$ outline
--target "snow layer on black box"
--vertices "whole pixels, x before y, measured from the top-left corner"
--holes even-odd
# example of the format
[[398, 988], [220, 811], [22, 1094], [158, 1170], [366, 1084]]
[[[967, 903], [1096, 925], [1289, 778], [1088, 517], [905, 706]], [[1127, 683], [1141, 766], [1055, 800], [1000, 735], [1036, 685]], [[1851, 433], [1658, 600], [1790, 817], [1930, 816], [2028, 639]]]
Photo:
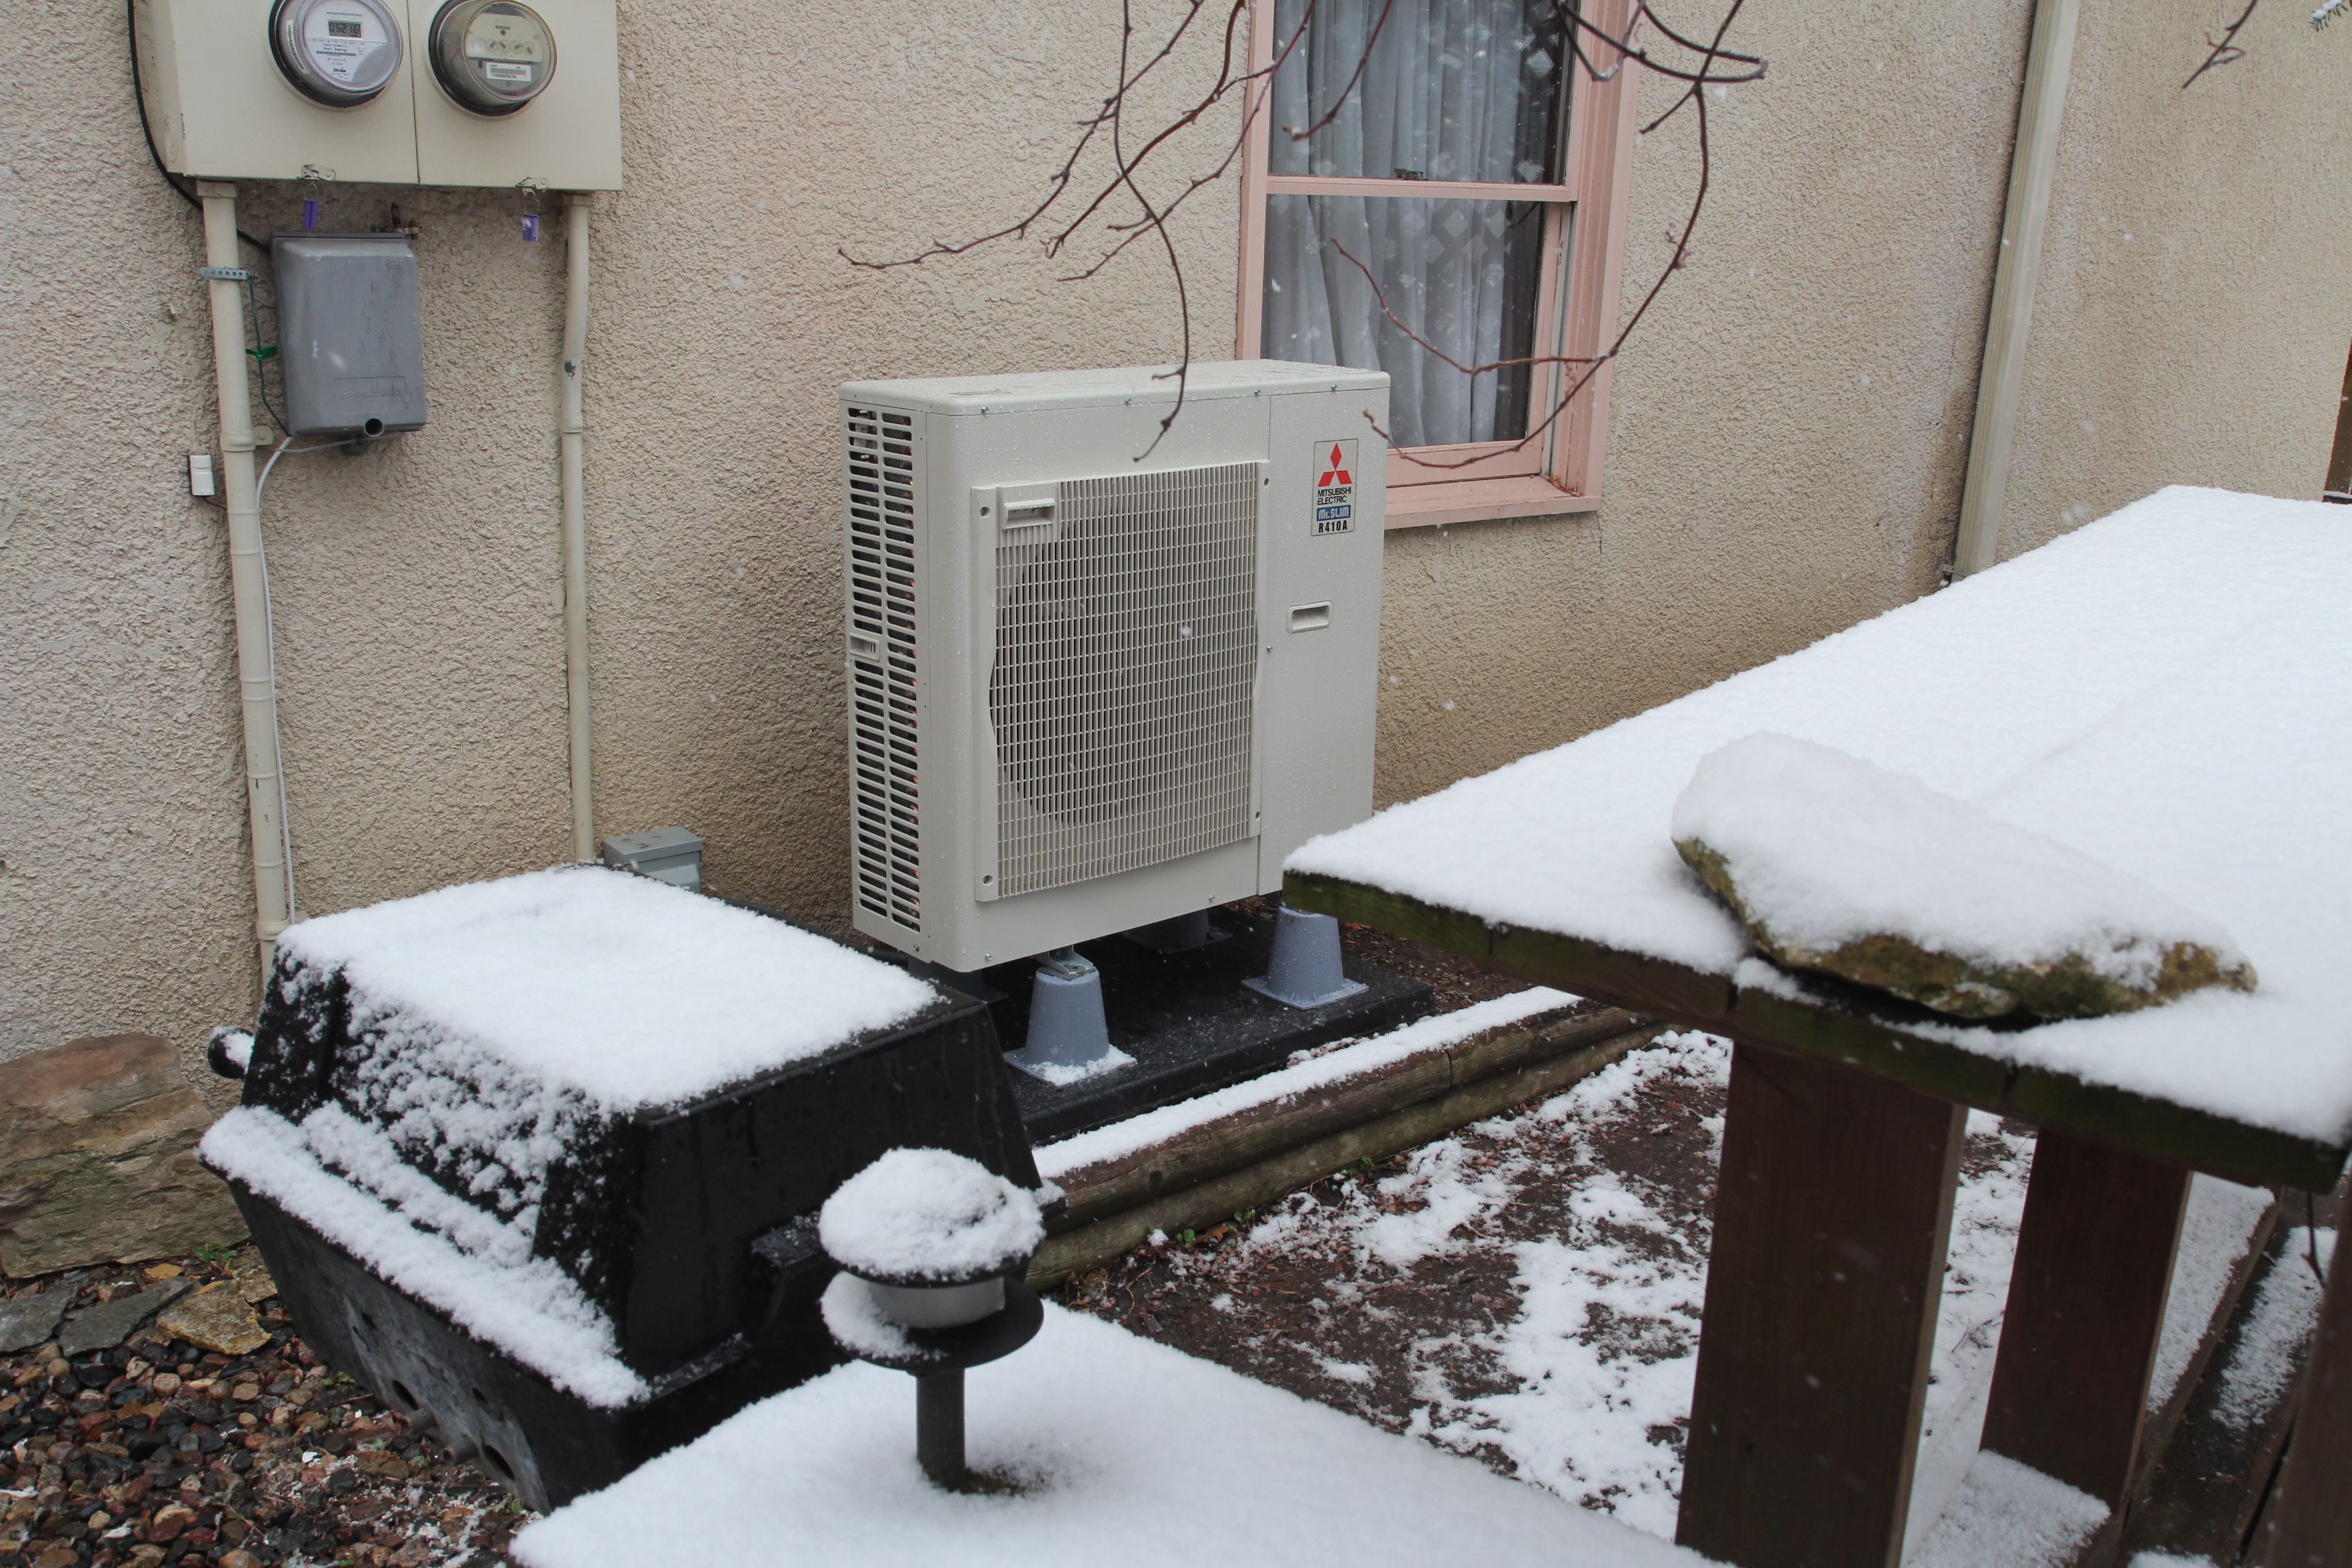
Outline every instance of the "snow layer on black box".
[[910, 975], [782, 922], [623, 873], [583, 866], [468, 885], [300, 923], [284, 933], [247, 1079], [247, 1105], [223, 1122], [205, 1148], [215, 1166], [257, 1187], [387, 1273], [416, 1274], [429, 1250], [432, 1279], [471, 1283], [422, 1292], [489, 1339], [550, 1371], [548, 1347], [470, 1309], [502, 1297], [589, 1337], [557, 1358], [578, 1393], [626, 1394], [635, 1374], [589, 1363], [612, 1350], [608, 1184], [625, 1157], [625, 1122], [693, 1103], [906, 1022], [940, 1003], [940, 994]]

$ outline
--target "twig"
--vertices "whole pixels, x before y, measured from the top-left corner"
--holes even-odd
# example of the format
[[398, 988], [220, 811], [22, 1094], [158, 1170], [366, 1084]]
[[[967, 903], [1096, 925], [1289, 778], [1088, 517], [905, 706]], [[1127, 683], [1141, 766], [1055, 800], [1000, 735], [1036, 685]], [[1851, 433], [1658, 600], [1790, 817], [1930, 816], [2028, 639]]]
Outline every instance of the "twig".
[[[1617, 356], [1669, 281], [1685, 265], [1691, 237], [1706, 203], [1711, 182], [1711, 146], [1704, 92], [1690, 96], [1696, 107], [1699, 168], [1696, 190], [1671, 257], [1606, 352], [1590, 361], [1588, 367], [1556, 400], [1548, 416], [1506, 450], [1518, 452], [1548, 434], [1603, 365]], [[1387, 431], [1367, 417], [1367, 421], [1391, 446], [1396, 456], [1416, 466], [1441, 471], [1464, 468], [1492, 458], [1489, 451], [1446, 462], [1422, 458], [1409, 449], [1398, 450]], [[1744, 5], [1745, 0], [1731, 0], [1710, 45], [1705, 47], [1698, 87], [1711, 80], [1706, 71], [1719, 52], [1722, 40]], [[1426, 338], [1400, 321], [1399, 328], [1427, 352], [1443, 355]], [[1513, 361], [1470, 368], [1467, 374], [1487, 374]], [[1642, 1], [1636, 16], [1650, 15], [1646, 0]]]
[[2217, 41], [2209, 30], [2205, 37], [2210, 48], [2208, 57], [2182, 84], [2183, 91], [2208, 72], [2243, 58], [2247, 51], [2234, 44], [2234, 38], [2251, 17], [2261, 0], [2247, 0], [2247, 4], [2237, 18], [2227, 26]]
[[[854, 268], [884, 271], [964, 255], [1003, 240], [1026, 238], [1050, 221], [1053, 227], [1041, 242], [1047, 256], [1059, 256], [1092, 223], [1109, 239], [1099, 256], [1064, 277], [1065, 282], [1091, 279], [1146, 236], [1156, 237], [1175, 288], [1181, 353], [1176, 366], [1158, 375], [1177, 382], [1177, 398], [1138, 461], [1155, 451], [1186, 405], [1193, 337], [1188, 279], [1168, 223], [1192, 197], [1229, 175], [1270, 103], [1274, 79], [1302, 46], [1314, 21], [1318, 0], [1307, 0], [1297, 25], [1260, 68], [1236, 70], [1234, 54], [1252, 0], [1230, 0], [1214, 78], [1201, 94], [1130, 149], [1131, 93], [1175, 54], [1212, 1], [1192, 0], [1166, 38], [1138, 64], [1132, 0], [1123, 0], [1117, 83], [1097, 111], [1077, 122], [1075, 141], [1037, 202], [1013, 222], [973, 238], [934, 242], [909, 256], [878, 260], [839, 252]], [[1579, 369], [1510, 450], [1544, 438], [1602, 366], [1617, 356], [1668, 281], [1690, 258], [1690, 241], [1710, 190], [1711, 153], [1706, 89], [1760, 79], [1766, 68], [1761, 58], [1726, 47], [1725, 39], [1745, 0], [1732, 0], [1708, 41], [1703, 43], [1675, 29], [1644, 0], [1637, 0], [1622, 37], [1586, 18], [1572, 0], [1551, 0], [1553, 17], [1573, 62], [1595, 84], [1610, 82], [1630, 63], [1684, 86], [1673, 103], [1643, 131], [1645, 135], [1694, 104], [1698, 122], [1699, 184], [1666, 264], [1606, 350], [1594, 357], [1529, 353], [1471, 365], [1443, 351], [1397, 314], [1368, 265], [1332, 239], [1333, 247], [1363, 275], [1382, 315], [1407, 339], [1457, 373], [1472, 377], [1523, 368]], [[1213, 163], [1162, 202], [1143, 188], [1143, 171], [1235, 90], [1244, 94], [1239, 128]], [[1305, 126], [1280, 128], [1293, 141], [1306, 141], [1330, 125], [1359, 93], [1395, 2], [1383, 0], [1338, 96]], [[1099, 184], [1079, 184], [1079, 170], [1099, 140], [1108, 144], [1110, 169]], [[1482, 458], [1444, 463], [1404, 454], [1407, 460], [1435, 470], [1463, 467]], [[1082, 189], [1087, 194], [1073, 213], [1064, 207]], [[1654, 48], [1642, 39], [1645, 26], [1660, 40]], [[2221, 41], [2224, 50], [2243, 18]], [[1133, 216], [1116, 216], [1131, 201]]]

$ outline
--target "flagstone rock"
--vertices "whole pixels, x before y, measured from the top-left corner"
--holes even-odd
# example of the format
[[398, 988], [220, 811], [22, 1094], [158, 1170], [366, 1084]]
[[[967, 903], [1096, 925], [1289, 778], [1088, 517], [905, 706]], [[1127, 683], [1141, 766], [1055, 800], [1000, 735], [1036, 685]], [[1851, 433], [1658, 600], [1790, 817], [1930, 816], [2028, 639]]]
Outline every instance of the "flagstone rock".
[[74, 1292], [74, 1286], [69, 1283], [45, 1291], [25, 1294], [0, 1305], [0, 1352], [11, 1353], [37, 1347], [51, 1339]]
[[190, 1288], [184, 1280], [171, 1280], [79, 1310], [68, 1318], [59, 1339], [61, 1352], [68, 1357], [116, 1346]]
[[1872, 932], [1824, 949], [1790, 939], [1743, 892], [1726, 858], [1695, 837], [1675, 844], [1684, 859], [1736, 915], [1759, 951], [1785, 968], [1816, 972], [1890, 994], [1958, 1018], [1984, 1019], [2021, 1015], [2051, 1019], [2107, 1016], [2165, 1004], [2195, 991], [2220, 986], [2252, 992], [2257, 984], [2251, 965], [2228, 960], [2203, 943], [2179, 941], [2161, 947], [2147, 973], [2131, 980], [2116, 976], [2087, 952], [2070, 952], [2042, 962], [2006, 963], [1929, 946], [1900, 932]]
[[231, 1356], [242, 1356], [268, 1343], [269, 1339], [236, 1279], [211, 1284], [163, 1311], [155, 1323], [158, 1331], [195, 1344], [203, 1349]]
[[237, 1291], [244, 1302], [257, 1304], [278, 1295], [278, 1287], [267, 1268], [257, 1258], [237, 1267], [235, 1276]]
[[0, 1272], [24, 1278], [100, 1263], [142, 1261], [236, 1242], [246, 1231], [225, 1184], [197, 1163], [194, 1148], [212, 1119], [182, 1074], [170, 1045], [157, 1037], [133, 1034], [78, 1040], [0, 1063]]

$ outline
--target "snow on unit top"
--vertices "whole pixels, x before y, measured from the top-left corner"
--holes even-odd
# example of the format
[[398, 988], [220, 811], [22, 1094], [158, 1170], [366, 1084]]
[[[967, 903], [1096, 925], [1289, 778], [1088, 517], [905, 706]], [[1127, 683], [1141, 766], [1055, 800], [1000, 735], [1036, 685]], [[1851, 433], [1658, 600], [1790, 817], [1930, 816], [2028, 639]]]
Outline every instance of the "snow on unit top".
[[826, 1254], [856, 1276], [887, 1283], [944, 1283], [974, 1280], [1018, 1267], [1038, 1248], [1045, 1233], [1035, 1196], [972, 1160], [943, 1150], [899, 1148], [887, 1152], [836, 1190], [820, 1212], [819, 1237]]
[[1707, 752], [1761, 730], [1803, 737], [1864, 758], [2074, 847], [2221, 922], [2261, 972], [2260, 991], [2209, 990], [2161, 1007], [2007, 1030], [1948, 1024], [1960, 1047], [2333, 1144], [2352, 1137], [2352, 905], [2343, 893], [2352, 869], [2352, 535], [2338, 507], [2174, 487], [1948, 587], [1699, 691], [1302, 846], [1286, 869], [1371, 886], [1501, 926], [1551, 933], [1728, 978], [1754, 960], [1743, 929], [1690, 873], [1669, 837], [1671, 806]]
[[[682, 1103], [908, 1019], [935, 1001], [937, 993], [913, 976], [809, 932], [643, 877], [588, 865], [468, 884], [297, 923], [279, 936], [279, 951], [299, 965], [342, 972], [355, 1012], [404, 1016], [555, 1088], [572, 1090], [611, 1114]], [[678, 997], [694, 997], [693, 1026], [682, 1028]]]
[[2090, 1016], [2157, 1004], [2210, 984], [2253, 990], [2253, 973], [2220, 925], [2183, 909], [2150, 886], [2053, 839], [2018, 828], [1979, 807], [1824, 745], [1780, 734], [1759, 732], [1708, 753], [1673, 807], [1671, 835], [1683, 858], [1737, 913], [1759, 948], [1777, 961], [1880, 988], [1959, 1016]]

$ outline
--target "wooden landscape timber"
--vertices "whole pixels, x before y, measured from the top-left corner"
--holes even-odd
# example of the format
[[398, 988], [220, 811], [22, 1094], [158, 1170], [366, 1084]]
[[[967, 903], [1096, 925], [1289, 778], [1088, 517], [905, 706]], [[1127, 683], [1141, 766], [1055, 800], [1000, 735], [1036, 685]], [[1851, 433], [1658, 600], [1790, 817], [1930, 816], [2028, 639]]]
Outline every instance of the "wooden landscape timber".
[[1625, 1010], [1573, 1005], [1521, 1020], [1369, 1070], [1360, 1076], [1234, 1110], [1143, 1149], [1066, 1172], [1056, 1178], [1069, 1202], [1032, 1266], [1027, 1283], [1041, 1290], [1116, 1258], [1154, 1233], [1206, 1227], [1369, 1158], [1376, 1160], [1410, 1149], [1530, 1098], [1557, 1092], [1655, 1037], [1659, 1026]]

